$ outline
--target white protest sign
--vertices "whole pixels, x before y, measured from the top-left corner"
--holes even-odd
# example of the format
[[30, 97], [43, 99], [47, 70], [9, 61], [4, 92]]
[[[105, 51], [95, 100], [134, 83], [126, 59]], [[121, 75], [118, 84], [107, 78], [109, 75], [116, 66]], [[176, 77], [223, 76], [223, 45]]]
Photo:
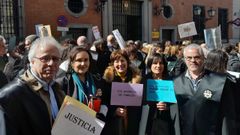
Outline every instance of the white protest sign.
[[116, 105], [133, 106], [141, 106], [142, 102], [143, 88], [143, 84], [136, 84], [124, 83], [114, 82], [112, 83], [111, 100], [111, 105]]
[[104, 126], [104, 122], [101, 121], [92, 116], [84, 111], [80, 108], [77, 107], [72, 104], [66, 104], [62, 109], [61, 107], [61, 112], [59, 112], [59, 113], [51, 131], [52, 135], [100, 135], [101, 132]]
[[36, 34], [39, 38], [40, 36], [40, 30], [39, 32], [40, 28], [39, 27], [44, 25], [42, 24], [37, 24], [36, 26], [35, 24], [35, 28]]
[[101, 39], [102, 38], [98, 28], [98, 26], [93, 26], [95, 27], [92, 27], [93, 34], [96, 40]]
[[180, 38], [183, 38], [192, 36], [197, 35], [196, 26], [195, 28], [195, 23], [193, 22], [188, 22], [190, 23], [186, 23], [178, 25], [178, 30]]
[[121, 49], [124, 49], [126, 44], [118, 29], [114, 30], [112, 32], [118, 43]]
[[208, 48], [208, 50], [209, 50], [218, 49], [216, 48], [220, 49], [222, 48], [221, 33], [221, 28], [219, 25], [218, 27], [209, 29], [204, 29], [204, 34], [205, 42]]
[[38, 25], [37, 27], [38, 29], [37, 34], [38, 32], [40, 37], [52, 36], [51, 32], [51, 28], [50, 25]]

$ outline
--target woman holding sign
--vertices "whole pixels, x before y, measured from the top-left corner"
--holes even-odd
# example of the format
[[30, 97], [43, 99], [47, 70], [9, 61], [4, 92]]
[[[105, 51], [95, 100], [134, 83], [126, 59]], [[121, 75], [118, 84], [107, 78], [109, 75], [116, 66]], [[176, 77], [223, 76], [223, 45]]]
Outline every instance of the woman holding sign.
[[112, 82], [134, 83], [140, 83], [141, 81], [141, 74], [139, 70], [135, 69], [134, 69], [129, 66], [130, 64], [129, 58], [125, 50], [118, 50], [113, 52], [112, 53], [110, 57], [110, 66], [106, 68], [103, 78], [104, 78], [107, 84], [103, 90], [103, 99], [106, 99], [104, 103], [108, 106], [108, 110], [106, 123], [102, 133], [102, 135], [138, 135], [139, 125], [141, 114], [141, 107], [129, 106], [125, 106], [111, 105], [111, 92]]
[[[171, 121], [170, 112], [168, 107], [168, 103], [163, 102], [159, 101], [154, 101], [148, 97], [148, 100], [145, 96], [144, 100], [146, 100], [144, 104], [146, 104], [149, 106], [149, 110], [147, 122], [146, 127], [146, 131], [145, 131], [147, 135], [173, 135], [173, 130], [174, 132], [173, 126]], [[149, 94], [148, 93], [147, 85], [147, 81], [148, 79], [157, 80], [167, 80], [167, 74], [168, 76], [167, 69], [167, 64], [165, 60], [163, 55], [156, 53], [153, 54], [153, 55], [148, 58], [147, 64], [147, 68], [151, 69], [149, 70], [150, 72], [144, 78], [147, 80], [143, 80], [145, 87], [145, 95]]]
[[92, 60], [91, 55], [86, 49], [79, 47], [74, 47], [69, 53], [69, 62], [70, 60], [69, 66], [69, 70], [64, 77], [61, 77], [56, 80], [61, 84], [62, 88], [66, 94], [75, 98], [81, 102], [87, 105], [91, 108], [95, 109], [95, 111], [99, 111], [99, 105], [97, 106], [93, 106], [93, 98], [101, 96], [101, 81], [102, 79], [96, 75], [92, 74], [91, 71], [91, 65], [90, 65]]

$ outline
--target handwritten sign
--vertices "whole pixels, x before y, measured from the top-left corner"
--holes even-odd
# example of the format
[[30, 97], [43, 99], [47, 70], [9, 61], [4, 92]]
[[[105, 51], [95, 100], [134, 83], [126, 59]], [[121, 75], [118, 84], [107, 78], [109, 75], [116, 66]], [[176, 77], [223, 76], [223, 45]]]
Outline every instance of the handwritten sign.
[[147, 81], [147, 100], [150, 101], [158, 101], [174, 103], [178, 102], [176, 100], [176, 99], [174, 91], [173, 81], [161, 80], [154, 80], [150, 79], [148, 80]]
[[124, 83], [114, 82], [112, 83], [111, 96], [111, 105], [115, 105], [132, 106], [141, 106], [142, 102], [143, 88], [143, 84], [134, 84]]
[[43, 24], [37, 24], [36, 26], [35, 24], [35, 28], [36, 34], [39, 38], [40, 37], [40, 33], [39, 30], [42, 25], [43, 27]]
[[219, 25], [218, 27], [209, 29], [204, 29], [204, 34], [205, 42], [208, 48], [208, 50], [219, 49], [221, 49], [222, 45], [221, 34], [221, 28]]
[[101, 39], [102, 38], [98, 28], [98, 26], [93, 26], [95, 27], [92, 27], [93, 34], [96, 40]]
[[126, 45], [126, 44], [118, 29], [117, 29], [113, 31], [112, 32], [118, 43], [121, 49], [124, 49]]
[[197, 32], [195, 27], [195, 23], [193, 22], [188, 22], [190, 23], [186, 23], [178, 25], [178, 30], [180, 38], [183, 38], [192, 36], [197, 35]]
[[36, 33], [39, 37], [43, 37], [52, 36], [51, 29], [50, 25], [46, 25], [38, 24], [40, 25], [35, 25], [36, 29]]

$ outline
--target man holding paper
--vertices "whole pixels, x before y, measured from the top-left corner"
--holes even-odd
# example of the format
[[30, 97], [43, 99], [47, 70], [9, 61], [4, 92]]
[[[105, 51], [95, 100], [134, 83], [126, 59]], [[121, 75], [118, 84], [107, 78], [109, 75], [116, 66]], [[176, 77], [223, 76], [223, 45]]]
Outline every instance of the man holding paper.
[[[175, 133], [182, 135], [236, 135], [236, 127], [235, 122], [236, 112], [234, 106], [233, 96], [228, 94], [231, 90], [227, 80], [226, 75], [217, 73], [204, 69], [204, 54], [200, 46], [196, 44], [190, 44], [184, 48], [184, 53], [185, 62], [187, 66], [187, 71], [174, 79], [174, 87], [176, 95], [177, 101], [177, 105], [172, 105], [170, 110], [176, 110], [171, 113], [172, 117], [175, 121]], [[177, 121], [180, 120], [180, 122]]]
[[28, 58], [30, 62], [30, 68], [26, 71], [20, 76], [2, 88], [0, 94], [0, 104], [3, 109], [4, 114], [4, 118], [6, 126], [6, 135], [51, 135], [51, 129], [54, 121], [57, 115], [62, 102], [65, 95], [64, 95], [63, 91], [59, 89], [59, 85], [53, 81], [54, 78], [58, 70], [60, 61], [61, 53], [61, 45], [52, 37], [43, 37], [37, 39], [32, 45], [29, 51]]

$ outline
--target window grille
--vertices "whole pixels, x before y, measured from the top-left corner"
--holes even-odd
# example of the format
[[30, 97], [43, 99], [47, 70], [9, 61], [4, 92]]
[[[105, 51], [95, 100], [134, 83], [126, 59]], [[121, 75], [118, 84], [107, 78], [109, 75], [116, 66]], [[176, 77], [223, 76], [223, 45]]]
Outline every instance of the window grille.
[[0, 34], [4, 36], [7, 40], [8, 39], [13, 36], [15, 36], [20, 39], [23, 32], [22, 21], [23, 23], [22, 10], [22, 4], [21, 0], [0, 0]]
[[140, 1], [122, 0], [114, 0], [113, 3], [113, 12], [112, 10], [113, 16], [113, 29], [118, 29], [121, 34], [125, 40], [141, 40], [142, 38], [142, 2]]

